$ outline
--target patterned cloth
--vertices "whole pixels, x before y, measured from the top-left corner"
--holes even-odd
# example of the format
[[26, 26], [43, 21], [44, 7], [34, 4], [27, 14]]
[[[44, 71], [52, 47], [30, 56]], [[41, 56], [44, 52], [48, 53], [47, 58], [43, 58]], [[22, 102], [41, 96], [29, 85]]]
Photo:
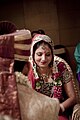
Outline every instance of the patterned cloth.
[[18, 98], [18, 94], [16, 80], [15, 75], [13, 71], [13, 67], [10, 65], [13, 64], [14, 60], [14, 37], [12, 36], [3, 36], [5, 37], [0, 36], [0, 115], [6, 115], [10, 116], [15, 120], [21, 120], [20, 110]]
[[31, 39], [31, 32], [29, 30], [23, 29], [21, 30], [18, 30], [18, 33], [21, 31], [21, 34], [19, 34], [15, 35], [14, 38], [14, 59], [20, 61], [25, 61], [25, 63], [28, 59], [30, 55], [30, 49], [32, 40]]
[[56, 59], [60, 57], [54, 56], [55, 64], [56, 62], [57, 69], [55, 69], [55, 73], [52, 73], [52, 78], [51, 76], [52, 82], [53, 83], [51, 83], [46, 82], [45, 84], [44, 80], [40, 79], [39, 77], [39, 79], [35, 79], [33, 72], [33, 68], [29, 73], [29, 78], [32, 82], [33, 88], [37, 91], [50, 97], [54, 97], [59, 99], [61, 101], [65, 100], [64, 99], [63, 93], [64, 89], [63, 88], [63, 84], [64, 84], [70, 81], [71, 80], [71, 76], [70, 73], [67, 68], [65, 64], [63, 64], [65, 63], [58, 60], [60, 59]]
[[18, 84], [17, 87], [18, 85], [18, 92], [20, 105], [21, 115], [22, 120], [58, 120], [58, 116], [59, 110], [60, 108], [58, 99], [54, 98], [56, 99], [53, 99], [44, 95], [39, 93], [32, 89], [27, 86], [22, 85]]
[[80, 104], [76, 104], [74, 107], [72, 115], [72, 120], [80, 120]]

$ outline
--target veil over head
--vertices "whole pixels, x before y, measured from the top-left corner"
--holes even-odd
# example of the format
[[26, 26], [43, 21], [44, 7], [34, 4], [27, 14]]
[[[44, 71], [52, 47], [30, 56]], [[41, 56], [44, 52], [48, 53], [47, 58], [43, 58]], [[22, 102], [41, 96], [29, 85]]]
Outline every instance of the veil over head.
[[[39, 77], [37, 71], [37, 66], [34, 60], [33, 59], [33, 48], [35, 44], [41, 41], [43, 41], [49, 44], [51, 47], [53, 51], [53, 56], [54, 54], [54, 44], [50, 37], [48, 35], [40, 34], [36, 34], [32, 39], [32, 43], [31, 48], [29, 60], [31, 64], [31, 68], [33, 69], [35, 78], [38, 79]], [[53, 62], [53, 64], [54, 64], [54, 63]], [[53, 65], [52, 64], [52, 66], [53, 66]]]
[[54, 44], [50, 37], [46, 35], [40, 34], [36, 34], [32, 39], [31, 52], [31, 57], [33, 54], [33, 48], [35, 44], [41, 41], [44, 41], [48, 43], [48, 45], [49, 43], [52, 48], [54, 51]]

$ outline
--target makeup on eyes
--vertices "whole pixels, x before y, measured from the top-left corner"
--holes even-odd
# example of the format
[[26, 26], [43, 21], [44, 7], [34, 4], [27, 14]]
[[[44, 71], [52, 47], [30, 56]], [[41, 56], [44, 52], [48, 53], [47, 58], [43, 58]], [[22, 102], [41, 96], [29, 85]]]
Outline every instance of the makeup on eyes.
[[50, 52], [46, 53], [47, 52], [41, 53], [43, 52], [37, 52], [36, 54], [39, 56], [43, 56], [41, 55], [45, 54], [45, 56], [50, 56], [52, 54]]

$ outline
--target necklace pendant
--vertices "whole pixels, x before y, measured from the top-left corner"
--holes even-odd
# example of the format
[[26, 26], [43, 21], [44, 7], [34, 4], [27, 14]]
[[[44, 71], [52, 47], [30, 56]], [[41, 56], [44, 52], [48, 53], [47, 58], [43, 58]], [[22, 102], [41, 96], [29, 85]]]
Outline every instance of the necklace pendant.
[[42, 77], [44, 81], [44, 82], [48, 82], [48, 76], [45, 74], [43, 74]]

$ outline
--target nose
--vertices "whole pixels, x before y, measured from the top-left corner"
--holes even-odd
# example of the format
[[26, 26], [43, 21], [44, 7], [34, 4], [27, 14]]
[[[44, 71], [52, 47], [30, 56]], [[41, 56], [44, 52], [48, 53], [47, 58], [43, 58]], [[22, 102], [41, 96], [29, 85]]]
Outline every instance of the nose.
[[44, 55], [42, 55], [42, 59], [43, 61], [46, 60], [46, 56]]

